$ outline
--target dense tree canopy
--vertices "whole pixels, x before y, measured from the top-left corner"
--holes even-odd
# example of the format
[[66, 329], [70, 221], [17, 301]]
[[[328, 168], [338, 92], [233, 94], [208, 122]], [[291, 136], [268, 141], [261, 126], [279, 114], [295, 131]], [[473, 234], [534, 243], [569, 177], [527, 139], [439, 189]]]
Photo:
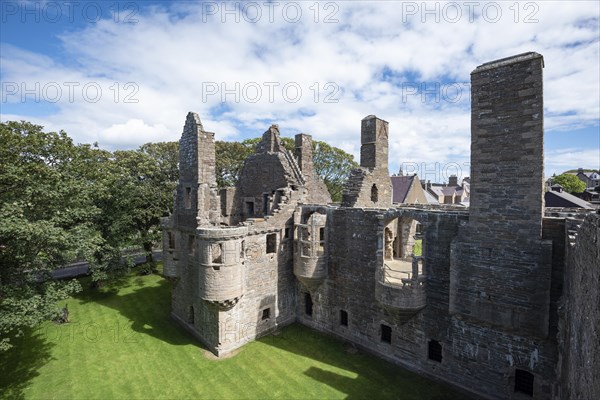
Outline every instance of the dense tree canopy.
[[173, 193], [178, 177], [178, 143], [149, 143], [134, 151], [117, 151], [113, 153], [88, 145], [75, 145], [65, 132], [44, 133], [42, 127], [26, 122], [7, 122], [0, 125], [0, 350], [10, 347], [10, 338], [20, 334], [24, 330], [59, 314], [57, 302], [81, 289], [77, 281], [55, 281], [49, 278], [51, 271], [76, 260], [85, 260], [90, 263], [93, 282], [101, 282], [128, 269], [121, 260], [122, 250], [128, 247], [144, 248], [151, 262], [152, 247], [159, 239], [159, 218], [170, 214], [173, 204]]
[[93, 179], [88, 179], [89, 171], [80, 160], [91, 157], [95, 150], [88, 146], [75, 146], [65, 133], [43, 133], [42, 127], [25, 122], [0, 123], [0, 350], [10, 347], [10, 338], [21, 334], [23, 329], [35, 326], [44, 320], [54, 317], [58, 311], [56, 302], [80, 289], [76, 281], [61, 282], [48, 279], [50, 271], [76, 258], [92, 260], [102, 241], [93, 223], [100, 211], [93, 203]]
[[567, 192], [572, 193], [581, 193], [587, 188], [584, 182], [580, 180], [577, 176], [572, 174], [565, 173], [560, 175], [553, 178], [553, 184], [560, 184]]

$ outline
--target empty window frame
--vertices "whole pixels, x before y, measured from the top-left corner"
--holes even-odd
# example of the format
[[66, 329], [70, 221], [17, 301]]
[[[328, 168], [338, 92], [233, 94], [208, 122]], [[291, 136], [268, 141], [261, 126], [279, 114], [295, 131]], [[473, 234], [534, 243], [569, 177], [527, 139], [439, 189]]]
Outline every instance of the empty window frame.
[[246, 216], [250, 217], [254, 216], [255, 212], [254, 211], [254, 202], [252, 201], [247, 201], [245, 202]]
[[262, 314], [261, 319], [264, 320], [268, 320], [270, 317], [270, 308], [265, 308], [267, 309], [262, 310]]
[[384, 324], [381, 324], [381, 341], [385, 343], [391, 343], [392, 339], [392, 329], [391, 327]]
[[529, 396], [533, 397], [534, 383], [534, 375], [527, 371], [519, 369], [515, 369], [515, 384], [514, 391], [517, 392], [523, 393]]
[[271, 234], [267, 234], [266, 239], [266, 252], [267, 254], [271, 254], [276, 253], [277, 249], [277, 236], [276, 232]]
[[223, 263], [223, 259], [222, 255], [223, 255], [222, 249], [222, 245], [220, 243], [216, 243], [211, 245], [211, 249], [212, 263], [215, 264], [221, 264]]
[[348, 315], [347, 311], [343, 310], [340, 310], [340, 325], [343, 326], [348, 326]]

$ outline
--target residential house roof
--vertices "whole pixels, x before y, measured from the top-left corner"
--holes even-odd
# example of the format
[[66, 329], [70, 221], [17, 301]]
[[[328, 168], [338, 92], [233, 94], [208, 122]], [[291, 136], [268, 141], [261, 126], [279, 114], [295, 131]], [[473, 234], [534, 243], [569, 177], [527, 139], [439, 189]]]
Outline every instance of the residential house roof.
[[393, 193], [392, 200], [394, 203], [417, 204], [424, 204], [429, 202], [426, 196], [425, 191], [422, 187], [418, 176], [415, 174], [410, 176], [396, 175], [390, 177], [392, 184]]
[[555, 207], [578, 208], [593, 209], [594, 207], [589, 203], [575, 196], [563, 191], [550, 190], [545, 193], [545, 207]]
[[410, 176], [393, 176], [390, 178], [392, 183], [393, 195], [392, 199], [393, 203], [403, 203], [406, 198], [408, 194], [413, 181], [417, 177], [414, 175]]

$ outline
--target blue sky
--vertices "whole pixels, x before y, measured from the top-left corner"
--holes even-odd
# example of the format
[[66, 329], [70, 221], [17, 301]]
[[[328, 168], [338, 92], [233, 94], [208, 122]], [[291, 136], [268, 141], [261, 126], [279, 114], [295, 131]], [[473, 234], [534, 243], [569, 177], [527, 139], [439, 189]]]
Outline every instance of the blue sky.
[[285, 137], [304, 131], [358, 156], [360, 119], [372, 113], [390, 122], [390, 172], [397, 172], [400, 167], [441, 182], [449, 172], [468, 175], [470, 136], [470, 71], [484, 62], [528, 51], [536, 51], [545, 57], [544, 82], [546, 175], [577, 167], [600, 168], [600, 2], [413, 2], [409, 1], [329, 2], [231, 2], [1, 1], [0, 6], [0, 120], [25, 119], [45, 126], [49, 130], [65, 130], [79, 143], [97, 142], [107, 149], [134, 148], [146, 142], [178, 140], [188, 110], [198, 112], [206, 128], [222, 140], [239, 140], [259, 135], [275, 122]]

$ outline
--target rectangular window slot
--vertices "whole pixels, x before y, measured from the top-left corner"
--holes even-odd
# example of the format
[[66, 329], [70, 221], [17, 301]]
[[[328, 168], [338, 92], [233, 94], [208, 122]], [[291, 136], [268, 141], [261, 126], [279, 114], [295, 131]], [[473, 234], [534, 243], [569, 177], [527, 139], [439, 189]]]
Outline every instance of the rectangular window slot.
[[340, 325], [343, 326], [348, 326], [348, 315], [347, 311], [343, 310], [340, 310]]
[[529, 396], [533, 397], [534, 381], [534, 375], [527, 371], [519, 369], [515, 369], [515, 384], [514, 391], [523, 393]]
[[308, 316], [312, 316], [313, 314], [313, 302], [310, 293], [305, 293], [305, 314]]
[[174, 249], [175, 247], [175, 236], [173, 232], [169, 232], [168, 235], [168, 245], [170, 249]]
[[268, 320], [270, 317], [270, 308], [267, 308], [262, 311], [262, 315], [261, 319], [264, 320]]
[[253, 217], [255, 213], [254, 210], [254, 202], [250, 201], [246, 201], [246, 215], [249, 217]]
[[184, 200], [186, 210], [191, 208], [191, 187], [186, 187], [185, 190], [185, 198]]
[[442, 347], [440, 343], [438, 341], [434, 340], [430, 340], [428, 343], [428, 357], [429, 359], [434, 361], [441, 362], [442, 360]]
[[385, 343], [390, 343], [391, 345], [392, 337], [392, 328], [389, 326], [382, 324], [381, 325], [381, 341]]
[[193, 235], [189, 235], [188, 240], [189, 255], [194, 255], [195, 253], [195, 249], [196, 245], [195, 236]]
[[267, 234], [266, 243], [266, 252], [267, 254], [271, 254], [276, 253], [277, 249], [277, 236], [276, 232], [271, 234]]
[[223, 263], [222, 254], [222, 245], [220, 244], [212, 244], [211, 247], [212, 263], [215, 264], [221, 264]]

